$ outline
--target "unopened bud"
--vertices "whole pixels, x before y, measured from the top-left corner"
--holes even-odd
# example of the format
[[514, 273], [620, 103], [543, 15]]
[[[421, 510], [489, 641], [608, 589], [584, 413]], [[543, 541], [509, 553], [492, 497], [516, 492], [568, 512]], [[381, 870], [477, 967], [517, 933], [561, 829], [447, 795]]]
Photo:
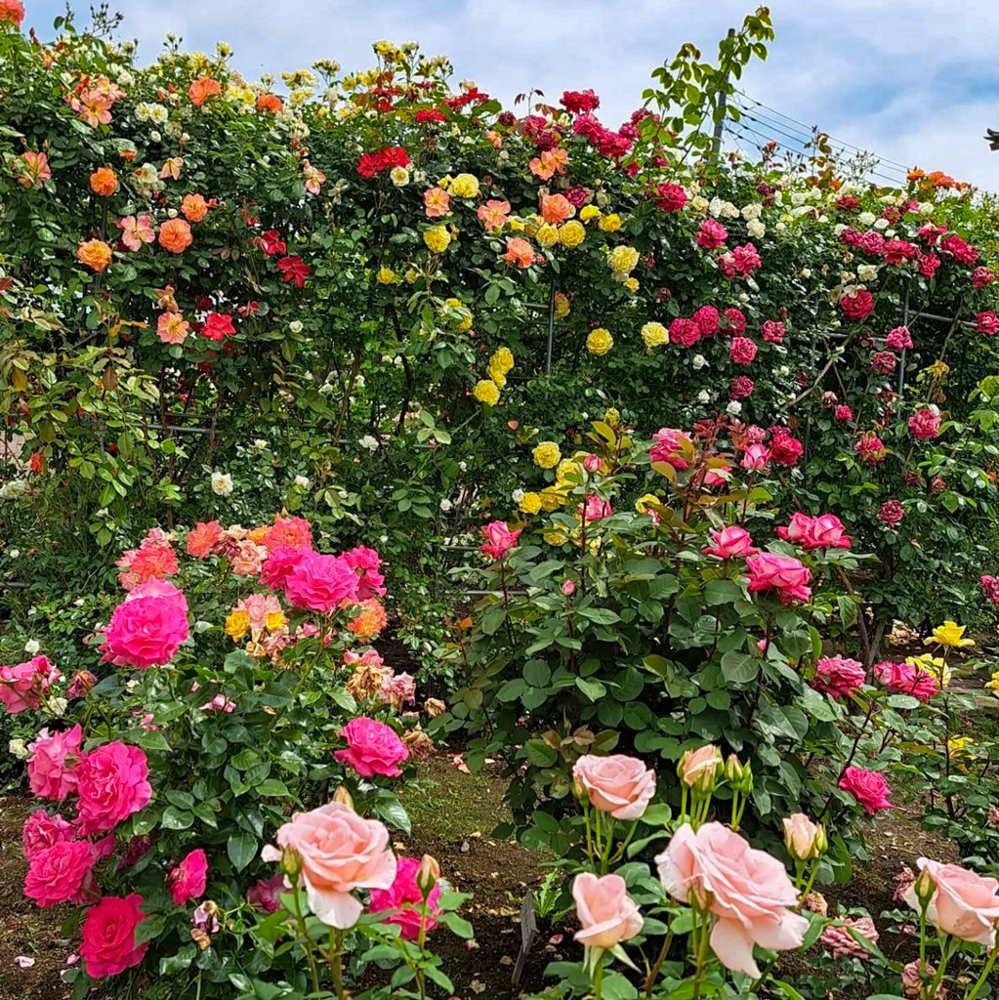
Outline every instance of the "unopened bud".
[[298, 884], [298, 880], [303, 868], [303, 861], [299, 852], [291, 848], [286, 848], [282, 853], [281, 866], [283, 871], [288, 877], [290, 884], [294, 886]]
[[333, 796], [333, 802], [344, 806], [354, 812], [354, 806], [353, 801], [348, 789], [341, 784], [336, 790]]
[[427, 899], [440, 878], [440, 867], [438, 862], [432, 855], [424, 854], [417, 872], [415, 881], [425, 900]]
[[936, 885], [928, 869], [923, 868], [917, 877], [913, 885], [913, 890], [917, 899], [923, 908], [927, 907], [936, 890]]
[[742, 767], [742, 780], [737, 790], [744, 796], [748, 796], [753, 792], [754, 784], [754, 779], [751, 764], [748, 760]]
[[591, 453], [584, 458], [583, 463], [584, 468], [589, 472], [598, 472], [601, 466], [601, 459], [595, 454]]
[[569, 597], [575, 593], [576, 587], [575, 583], [571, 578], [567, 578], [561, 585], [561, 592], [564, 596]]
[[734, 789], [738, 790], [743, 778], [743, 768], [738, 759], [737, 755], [733, 753], [726, 759], [725, 766], [725, 776]]
[[709, 744], [692, 751], [686, 751], [678, 764], [677, 772], [683, 784], [700, 794], [707, 794], [713, 791], [715, 787], [717, 774], [723, 767], [723, 761], [720, 751], [716, 746]]
[[589, 801], [589, 796], [588, 789], [582, 783], [578, 777], [574, 777], [573, 786], [573, 794], [581, 806], [586, 806]]
[[783, 820], [785, 846], [792, 857], [798, 861], [804, 862], [818, 858], [828, 846], [824, 829], [821, 824], [817, 824], [801, 813], [795, 813]]

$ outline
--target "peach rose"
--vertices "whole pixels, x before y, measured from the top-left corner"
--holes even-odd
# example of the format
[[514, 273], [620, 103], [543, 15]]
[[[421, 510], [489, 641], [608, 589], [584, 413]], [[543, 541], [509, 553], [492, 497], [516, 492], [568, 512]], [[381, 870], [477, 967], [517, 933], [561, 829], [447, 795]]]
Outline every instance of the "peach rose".
[[107, 197], [113, 195], [116, 191], [118, 187], [118, 180], [112, 168], [107, 165], [98, 169], [90, 175], [90, 185], [93, 192], [100, 196]]
[[103, 271], [112, 260], [112, 249], [107, 243], [101, 240], [94, 239], [82, 242], [78, 245], [77, 256], [80, 261], [95, 271]]
[[188, 95], [194, 105], [199, 107], [205, 103], [210, 96], [216, 96], [221, 94], [221, 87], [219, 83], [206, 75], [193, 81], [188, 90]]
[[[918, 858], [918, 867], [932, 879], [934, 890], [927, 909], [927, 920], [942, 933], [950, 934], [963, 940], [980, 944], [990, 950], [996, 945], [996, 922], [999, 918], [999, 881], [979, 874], [955, 864], [944, 864], [925, 858]], [[920, 876], [904, 894], [902, 899], [918, 911], [920, 906], [915, 887], [925, 876]]]
[[183, 214], [188, 221], [196, 223], [200, 222], [207, 216], [209, 209], [209, 205], [203, 196], [199, 193], [187, 194], [183, 199], [181, 210]]
[[256, 101], [256, 107], [258, 111], [267, 111], [275, 113], [280, 113], [283, 109], [283, 103], [281, 99], [278, 95], [271, 93], [268, 93], [259, 95]]
[[823, 826], [810, 820], [807, 816], [800, 812], [783, 819], [785, 845], [792, 858], [802, 861], [810, 860], [819, 857], [824, 851], [827, 845], [826, 836]]
[[572, 891], [581, 928], [574, 936], [576, 940], [588, 947], [599, 948], [611, 948], [637, 935], [642, 929], [643, 919], [636, 904], [627, 894], [625, 880], [620, 876], [612, 873], [599, 878], [591, 873], [585, 872], [575, 876]]
[[600, 811], [608, 812], [617, 819], [632, 820], [639, 818], [644, 812], [656, 789], [656, 779], [655, 772], [645, 767], [642, 761], [630, 756], [618, 754], [603, 757], [590, 754], [579, 758], [573, 768], [573, 776], [580, 786], [588, 792], [590, 802]]
[[190, 226], [185, 220], [175, 218], [164, 222], [160, 229], [158, 241], [168, 251], [175, 254], [181, 254], [193, 241]]
[[507, 250], [503, 257], [505, 261], [515, 264], [521, 268], [530, 267], [535, 258], [534, 251], [530, 243], [520, 237], [514, 237], [507, 240], [506, 246]]
[[655, 858], [660, 878], [667, 892], [682, 902], [701, 901], [717, 918], [709, 939], [712, 948], [725, 968], [759, 978], [760, 971], [753, 957], [753, 945], [781, 951], [800, 947], [809, 925], [808, 920], [788, 908], [797, 904], [797, 894], [782, 864], [765, 852], [753, 848], [738, 834], [718, 822], [708, 822], [695, 831], [686, 823], [676, 832], [664, 852]]
[[686, 751], [682, 757], [678, 766], [678, 774], [683, 784], [691, 788], [695, 788], [702, 792], [706, 792], [712, 788], [715, 775], [724, 766], [720, 750], [714, 745], [708, 744], [691, 751]]
[[[297, 814], [277, 831], [277, 844], [298, 857], [301, 865], [300, 884], [305, 886], [310, 909], [323, 923], [343, 930], [355, 925], [364, 907], [349, 893], [358, 888], [389, 889], [395, 878], [397, 865], [395, 855], [388, 849], [389, 832], [380, 821], [363, 819], [345, 805], [334, 802], [309, 812]], [[275, 858], [271, 849], [265, 853], [265, 860]]]

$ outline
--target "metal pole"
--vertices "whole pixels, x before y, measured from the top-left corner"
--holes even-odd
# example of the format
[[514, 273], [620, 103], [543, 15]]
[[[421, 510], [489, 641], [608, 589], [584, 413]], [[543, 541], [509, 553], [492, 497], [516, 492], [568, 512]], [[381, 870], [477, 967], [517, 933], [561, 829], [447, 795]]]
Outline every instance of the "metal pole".
[[[724, 129], [725, 113], [727, 105], [727, 88], [729, 76], [729, 58], [726, 62], [722, 79], [721, 90], [717, 106], [721, 113], [714, 125], [711, 156], [711, 161], [716, 162], [720, 154], [721, 142]], [[728, 40], [734, 38], [736, 29], [730, 28], [727, 35]]]
[[[905, 374], [906, 350], [904, 347], [901, 353], [898, 375], [897, 392], [900, 398], [902, 394]], [[903, 311], [903, 326], [907, 327], [909, 316], [909, 288], [906, 287]]]
[[548, 331], [546, 357], [546, 376], [550, 376], [552, 361], [554, 329], [555, 315], [555, 286], [553, 281], [550, 287], [550, 295], [548, 307]]

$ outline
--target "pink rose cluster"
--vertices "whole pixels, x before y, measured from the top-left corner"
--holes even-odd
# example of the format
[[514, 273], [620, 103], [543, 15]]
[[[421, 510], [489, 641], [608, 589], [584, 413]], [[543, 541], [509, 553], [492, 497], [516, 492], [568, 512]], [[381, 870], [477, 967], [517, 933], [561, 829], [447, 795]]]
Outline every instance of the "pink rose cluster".
[[938, 678], [931, 673], [918, 665], [888, 661], [881, 661], [873, 666], [874, 677], [892, 692], [910, 695], [926, 702], [939, 691], [940, 686]]
[[[322, 554], [310, 548], [282, 544], [273, 548], [260, 568], [260, 579], [271, 591], [283, 589], [288, 600], [293, 606], [327, 615], [338, 609], [350, 606], [385, 594], [384, 577], [380, 571], [380, 557], [376, 550], [361, 545], [340, 555]], [[285, 535], [283, 541], [294, 540]]]
[[101, 647], [104, 661], [120, 666], [131, 666], [143, 670], [155, 665], [163, 665], [169, 662], [189, 635], [188, 606], [183, 592], [167, 581], [155, 578], [135, 586], [114, 612], [104, 634], [106, 639]]
[[837, 516], [826, 514], [813, 517], [800, 513], [794, 513], [791, 518], [789, 526], [776, 528], [775, 532], [781, 539], [792, 542], [807, 550], [827, 548], [850, 548], [852, 538], [845, 534], [845, 527]]
[[908, 427], [913, 436], [919, 440], [932, 440], [939, 435], [942, 416], [934, 410], [927, 407], [923, 407], [915, 411], [908, 421]]
[[720, 254], [716, 261], [719, 271], [727, 278], [731, 279], [742, 278], [749, 278], [755, 270], [761, 266], [762, 260], [755, 246], [751, 241]]
[[61, 679], [61, 672], [43, 655], [38, 655], [28, 661], [12, 666], [0, 666], [0, 700], [10, 714], [18, 714], [26, 710], [38, 710], [41, 700], [55, 683]]

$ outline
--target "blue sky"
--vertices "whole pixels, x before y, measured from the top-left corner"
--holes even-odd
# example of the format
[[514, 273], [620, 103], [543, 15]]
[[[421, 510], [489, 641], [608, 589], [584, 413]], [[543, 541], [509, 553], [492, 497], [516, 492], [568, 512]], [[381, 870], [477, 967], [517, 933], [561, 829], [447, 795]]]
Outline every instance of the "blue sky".
[[[141, 59], [153, 60], [167, 31], [183, 36], [186, 47], [210, 51], [218, 39], [235, 47], [235, 65], [246, 75], [306, 67], [319, 58], [333, 58], [348, 70], [371, 65], [369, 42], [418, 40], [427, 54], [448, 54], [459, 78], [474, 79], [479, 87], [510, 105], [514, 95], [535, 86], [552, 99], [566, 89], [593, 88], [602, 98], [601, 119], [615, 127], [638, 105], [652, 69], [689, 39], [713, 56], [718, 38], [753, 6], [749, 0], [377, 0], [112, 0], [111, 7], [126, 15], [120, 34], [139, 39]], [[747, 93], [773, 110], [755, 109], [756, 122], [746, 120], [739, 140], [748, 150], [760, 131], [790, 143], [801, 129], [774, 111], [904, 165], [940, 169], [990, 190], [999, 190], [999, 152], [990, 154], [982, 138], [986, 125], [999, 129], [999, 1], [987, 0], [776, 0], [770, 5], [778, 36], [766, 63], [755, 63], [741, 82]], [[33, 24], [42, 38], [50, 36], [52, 19], [64, 10], [64, 0], [26, 0], [26, 27]], [[89, 4], [71, 0], [84, 24]], [[899, 168], [887, 163], [884, 171], [891, 177]]]

